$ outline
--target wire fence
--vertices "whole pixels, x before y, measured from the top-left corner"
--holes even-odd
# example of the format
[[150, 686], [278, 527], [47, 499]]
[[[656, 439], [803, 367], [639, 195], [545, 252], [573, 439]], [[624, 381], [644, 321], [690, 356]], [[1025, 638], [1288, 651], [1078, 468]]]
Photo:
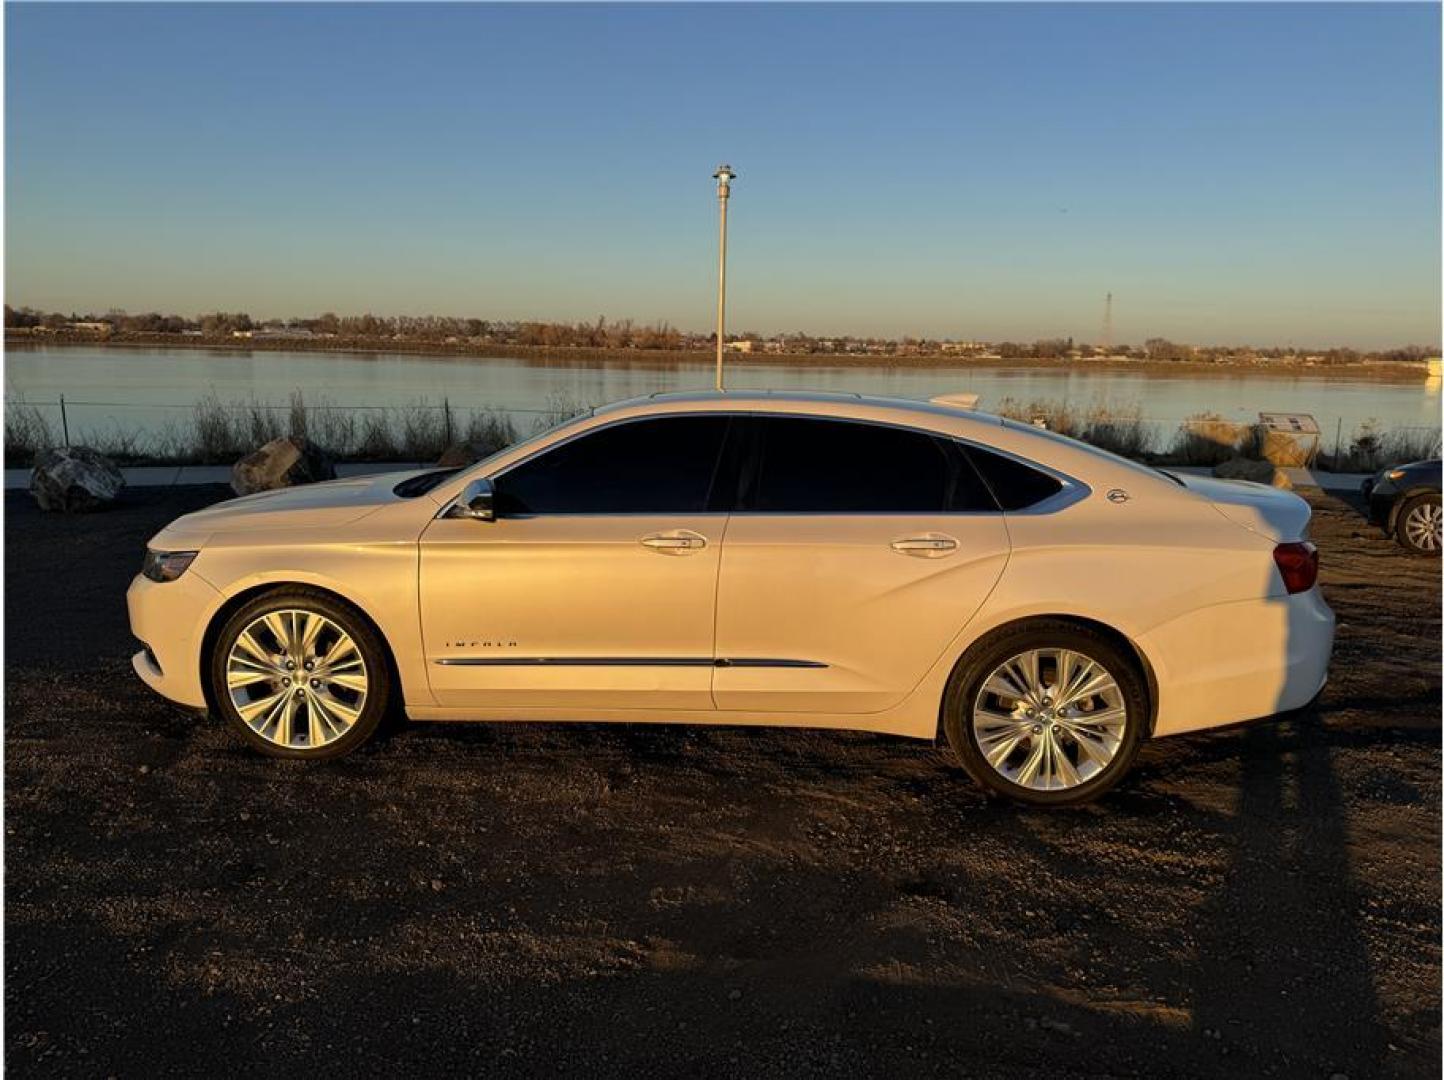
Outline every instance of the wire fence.
[[498, 449], [582, 411], [577, 403], [557, 400], [546, 406], [459, 407], [446, 398], [438, 402], [423, 399], [405, 404], [345, 404], [305, 399], [298, 391], [284, 404], [259, 401], [222, 401], [212, 393], [189, 405], [175, 402], [110, 402], [88, 398], [27, 399], [12, 395], [5, 402], [6, 464], [26, 464], [45, 446], [83, 444], [129, 463], [229, 463], [278, 436], [301, 436], [316, 442], [341, 460], [428, 460], [463, 442], [483, 453]]
[[[193, 402], [115, 402], [76, 397], [34, 401], [17, 395], [5, 399], [6, 464], [27, 464], [43, 446], [83, 444], [130, 463], [229, 463], [272, 438], [290, 435], [312, 439], [342, 460], [432, 460], [460, 442], [489, 453], [588, 409], [592, 404], [554, 398], [546, 405], [474, 406], [422, 398], [405, 404], [341, 403], [305, 397], [296, 390], [284, 404], [258, 400], [224, 401], [213, 393]], [[1136, 408], [1005, 399], [987, 409], [1133, 457], [1157, 457], [1179, 464], [1212, 465], [1233, 456], [1261, 456], [1283, 465], [1319, 465], [1341, 471], [1366, 471], [1439, 455], [1440, 426], [1406, 425], [1383, 430], [1377, 422], [1330, 417], [1316, 436], [1263, 432], [1256, 419], [1207, 414], [1184, 417], [1146, 417]]]

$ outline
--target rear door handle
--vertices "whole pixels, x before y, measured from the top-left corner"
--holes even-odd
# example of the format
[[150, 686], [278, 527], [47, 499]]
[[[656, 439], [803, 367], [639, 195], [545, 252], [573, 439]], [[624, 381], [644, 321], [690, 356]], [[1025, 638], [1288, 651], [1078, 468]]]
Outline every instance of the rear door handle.
[[918, 536], [905, 538], [893, 541], [890, 546], [895, 552], [916, 557], [933, 558], [946, 556], [957, 549], [958, 543], [954, 538], [938, 533], [931, 533]]
[[662, 554], [678, 555], [685, 554], [704, 548], [707, 542], [705, 537], [690, 530], [680, 529], [666, 532], [649, 534], [640, 538], [640, 543]]

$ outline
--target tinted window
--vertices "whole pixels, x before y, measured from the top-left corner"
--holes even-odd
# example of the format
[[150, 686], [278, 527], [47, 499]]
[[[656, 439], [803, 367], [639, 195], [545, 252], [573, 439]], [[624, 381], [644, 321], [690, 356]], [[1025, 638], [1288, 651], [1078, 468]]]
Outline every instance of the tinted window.
[[760, 417], [755, 421], [759, 434], [757, 471], [747, 506], [762, 512], [865, 513], [934, 513], [955, 510], [997, 510], [994, 504], [953, 441], [926, 434], [887, 426], [833, 420]]
[[496, 480], [496, 506], [500, 514], [674, 513], [706, 512], [728, 422], [726, 416], [695, 416], [625, 422], [581, 436], [508, 471]]
[[975, 447], [967, 447], [966, 454], [988, 485], [1004, 510], [1020, 510], [1038, 503], [1061, 490], [1061, 483], [1049, 475], [1013, 459]]

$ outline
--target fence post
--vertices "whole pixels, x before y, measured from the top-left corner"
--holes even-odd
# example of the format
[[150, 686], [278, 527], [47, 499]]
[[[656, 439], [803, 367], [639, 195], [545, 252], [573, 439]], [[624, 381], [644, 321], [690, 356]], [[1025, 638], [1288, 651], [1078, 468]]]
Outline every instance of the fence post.
[[64, 446], [67, 450], [71, 447], [68, 433], [68, 420], [64, 396], [62, 393], [59, 397], [59, 403], [61, 415]]
[[449, 449], [453, 442], [452, 435], [452, 425], [451, 416], [449, 408], [449, 397], [444, 397], [443, 401], [444, 419], [445, 443], [444, 449]]
[[1337, 418], [1336, 427], [1336, 440], [1334, 457], [1336, 462], [1339, 458], [1341, 451], [1342, 416]]

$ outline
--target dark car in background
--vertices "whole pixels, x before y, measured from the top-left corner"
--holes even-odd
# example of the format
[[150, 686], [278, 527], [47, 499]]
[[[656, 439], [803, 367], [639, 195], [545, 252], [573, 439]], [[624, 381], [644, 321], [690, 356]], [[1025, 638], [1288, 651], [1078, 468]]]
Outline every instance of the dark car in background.
[[1367, 501], [1370, 521], [1380, 526], [1387, 535], [1395, 538], [1402, 547], [1413, 553], [1438, 556], [1444, 543], [1440, 533], [1444, 523], [1444, 510], [1441, 506], [1441, 461], [1437, 458], [1386, 469], [1364, 481], [1361, 491]]

